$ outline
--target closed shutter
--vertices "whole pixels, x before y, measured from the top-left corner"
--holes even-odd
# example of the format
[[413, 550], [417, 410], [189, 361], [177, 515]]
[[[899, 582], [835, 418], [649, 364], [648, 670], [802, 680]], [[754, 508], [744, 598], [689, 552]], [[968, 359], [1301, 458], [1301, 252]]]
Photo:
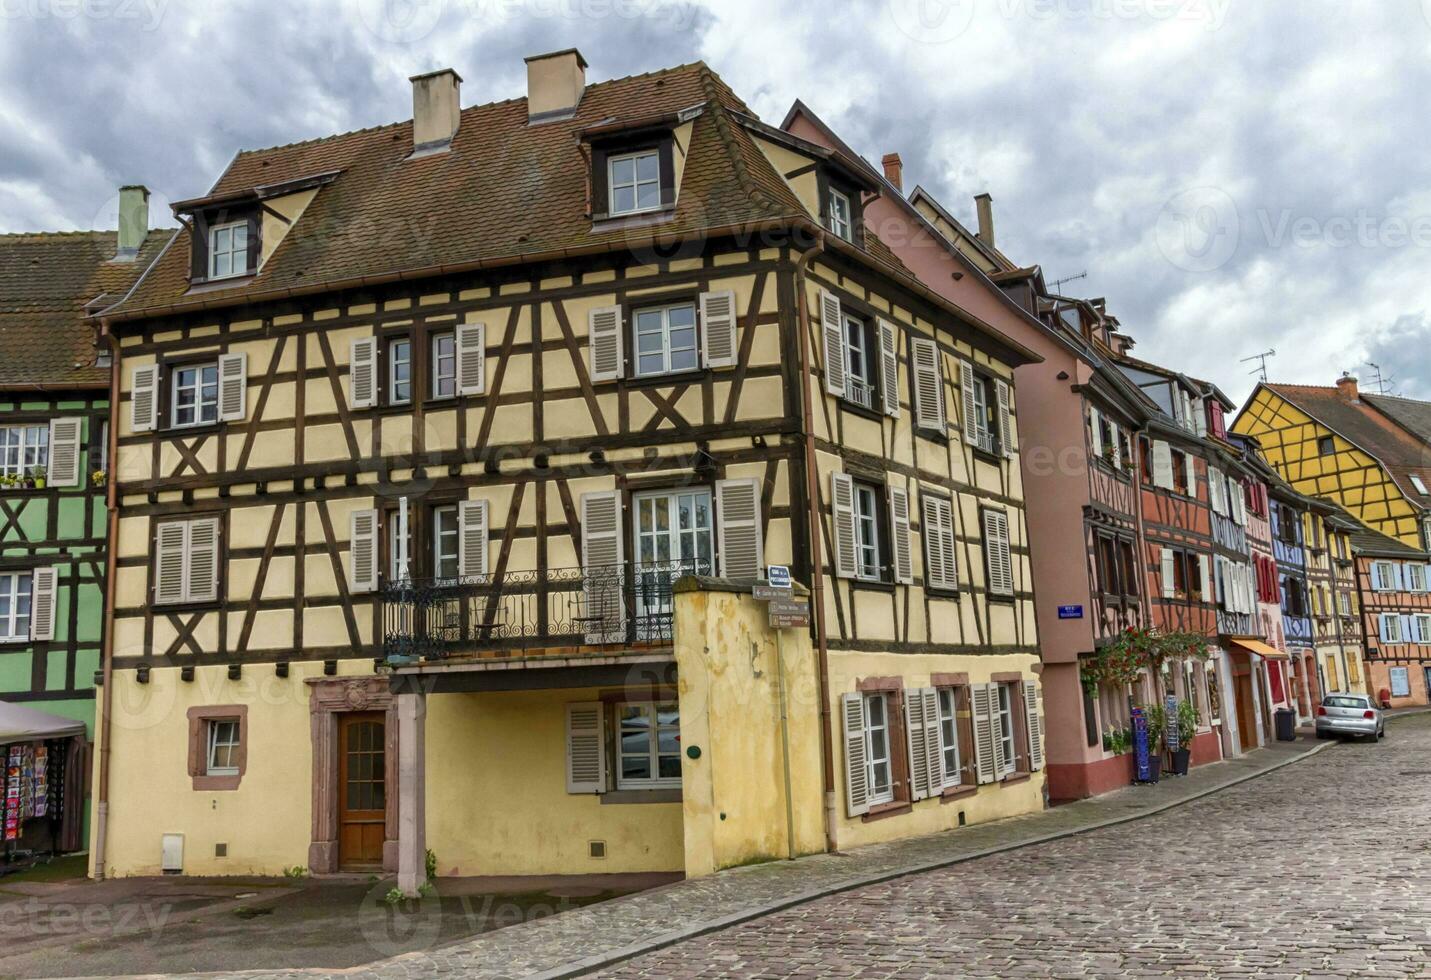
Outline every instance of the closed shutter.
[[897, 335], [894, 325], [881, 319], [878, 324], [880, 347], [880, 368], [882, 403], [885, 414], [891, 417], [898, 417], [900, 413]]
[[1022, 682], [1025, 713], [1026, 728], [1028, 740], [1029, 771], [1037, 771], [1043, 768], [1044, 762], [1042, 723], [1038, 709], [1038, 684], [1036, 680], [1026, 679]]
[[1090, 406], [1089, 411], [1090, 439], [1091, 452], [1094, 458], [1102, 458], [1105, 448], [1102, 443], [1101, 414], [1097, 407]]
[[31, 639], [38, 641], [49, 641], [54, 639], [57, 592], [57, 583], [58, 569], [54, 567], [41, 567], [33, 570], [32, 577], [31, 620]]
[[624, 601], [624, 581], [621, 502], [618, 491], [588, 492], [582, 496], [582, 531], [583, 587], [588, 643], [597, 644], [620, 641], [625, 638]]
[[486, 373], [485, 356], [485, 324], [478, 322], [460, 324], [455, 330], [455, 347], [457, 391], [459, 395], [484, 394]]
[[377, 588], [378, 568], [378, 510], [354, 510], [350, 515], [349, 566], [349, 590], [354, 593], [372, 592]]
[[221, 355], [218, 359], [218, 418], [222, 421], [243, 421], [246, 416], [246, 392], [247, 386], [246, 369], [247, 353], [229, 353]]
[[971, 688], [971, 701], [977, 783], [983, 784], [991, 783], [996, 780], [1000, 767], [997, 757], [1000, 753], [1000, 741], [994, 731], [994, 706], [997, 695], [992, 684], [973, 684]]
[[925, 705], [919, 689], [905, 691], [904, 705], [906, 741], [908, 751], [909, 791], [911, 800], [919, 800], [930, 796], [932, 791], [929, 777], [928, 758], [930, 749], [924, 711]]
[[1209, 501], [1211, 508], [1216, 515], [1226, 515], [1225, 487], [1221, 471], [1209, 466], [1208, 473]]
[[622, 376], [624, 363], [622, 329], [622, 309], [618, 306], [593, 309], [588, 318], [588, 335], [591, 381], [612, 381]]
[[566, 705], [566, 787], [569, 794], [596, 794], [605, 790], [605, 742], [603, 722], [603, 703], [599, 702], [570, 703]]
[[869, 800], [865, 738], [865, 716], [863, 696], [857, 692], [846, 692], [841, 695], [841, 709], [844, 738], [845, 774], [847, 794], [847, 815], [853, 817], [868, 813]]
[[1399, 633], [1399, 638], [1401, 642], [1406, 643], [1414, 642], [1414, 617], [1408, 614], [1404, 614], [1400, 616]]
[[485, 580], [488, 574], [489, 509], [487, 500], [470, 500], [460, 502], [458, 509], [459, 531], [459, 575], [465, 580], [478, 579]]
[[157, 365], [145, 365], [134, 368], [131, 375], [131, 429], [136, 432], [154, 430], [157, 426], [157, 413], [159, 369]]
[[377, 342], [375, 338], [356, 338], [351, 342], [350, 356], [349, 399], [352, 408], [362, 408], [371, 407], [377, 404]]
[[1000, 446], [1002, 454], [1006, 457], [1012, 457], [1014, 452], [1013, 448], [1010, 412], [1010, 389], [1006, 382], [999, 380], [995, 383]]
[[1203, 602], [1215, 603], [1215, 586], [1211, 572], [1210, 556], [1200, 553], [1197, 557]]
[[833, 538], [836, 576], [842, 578], [855, 578], [857, 571], [853, 481], [847, 474], [836, 472], [831, 474]]
[[959, 361], [961, 406], [962, 416], [960, 420], [964, 441], [971, 445], [977, 445], [980, 422], [976, 417], [977, 409], [974, 387], [976, 383], [976, 376], [971, 364], [963, 360]]
[[719, 574], [728, 578], [751, 579], [760, 577], [763, 564], [763, 539], [761, 521], [761, 482], [754, 478], [719, 480], [715, 486], [716, 519], [718, 524]]
[[914, 382], [914, 420], [917, 427], [942, 432], [946, 429], [939, 350], [935, 340], [916, 336], [911, 342]]
[[1380, 614], [1379, 619], [1379, 627], [1380, 638], [1383, 643], [1391, 643], [1396, 642], [1396, 634], [1399, 629], [1399, 620], [1396, 614]]
[[985, 510], [983, 514], [984, 537], [989, 593], [996, 595], [1012, 595], [1014, 587], [1007, 516], [1003, 511]]
[[828, 291], [822, 291], [820, 295], [820, 310], [824, 351], [826, 391], [841, 397], [845, 396], [847, 371], [843, 320], [840, 299]]
[[1188, 495], [1196, 499], [1198, 495], [1195, 471], [1195, 461], [1193, 456], [1184, 454], [1185, 478]]
[[951, 503], [943, 498], [921, 493], [922, 511], [922, 531], [925, 547], [926, 566], [925, 571], [925, 586], [931, 588], [955, 590], [958, 586], [954, 528]]
[[1153, 478], [1155, 486], [1165, 489], [1173, 489], [1171, 448], [1167, 442], [1159, 440], [1155, 440], [1152, 445], [1153, 471]]
[[218, 596], [218, 568], [219, 522], [217, 518], [205, 518], [188, 522], [186, 529], [188, 533], [187, 551], [186, 600], [195, 602], [214, 601]]
[[58, 418], [51, 420], [49, 428], [49, 456], [47, 477], [48, 485], [56, 487], [74, 486], [80, 482], [80, 444], [82, 421], [77, 418]]
[[1246, 526], [1246, 500], [1244, 486], [1240, 480], [1229, 481], [1228, 489], [1231, 499], [1231, 508], [1234, 519], [1239, 526]]
[[1406, 576], [1404, 570], [1403, 565], [1399, 563], [1394, 563], [1389, 566], [1391, 570], [1391, 588], [1395, 591], [1404, 591], [1406, 588]]
[[1176, 557], [1172, 549], [1164, 546], [1161, 550], [1161, 574], [1162, 594], [1164, 598], [1172, 598], [1175, 593], [1175, 572], [1174, 568]]
[[908, 490], [889, 484], [887, 491], [891, 525], [891, 552], [893, 560], [893, 569], [895, 581], [902, 584], [911, 584], [913, 580], [909, 503]]
[[154, 578], [155, 603], [162, 604], [182, 602], [184, 598], [185, 547], [186, 541], [185, 523], [181, 522], [160, 523], [156, 530], [156, 548]]
[[923, 707], [927, 756], [928, 777], [932, 795], [939, 795], [944, 783], [942, 731], [940, 722], [938, 690], [929, 686], [916, 692], [924, 703]]
[[701, 322], [703, 331], [703, 362], [705, 367], [723, 367], [732, 366], [736, 363], [737, 331], [736, 301], [734, 291], [726, 290], [701, 293], [699, 301]]

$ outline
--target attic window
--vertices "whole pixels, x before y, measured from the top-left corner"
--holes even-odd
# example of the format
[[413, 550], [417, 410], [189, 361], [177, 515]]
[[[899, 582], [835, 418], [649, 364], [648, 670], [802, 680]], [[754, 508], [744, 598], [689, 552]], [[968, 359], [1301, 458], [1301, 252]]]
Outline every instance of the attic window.
[[663, 127], [646, 127], [638, 130], [605, 134], [591, 140], [591, 216], [597, 220], [645, 215], [674, 207], [676, 199], [675, 141], [671, 130]]
[[1417, 492], [1423, 495], [1428, 495], [1428, 490], [1426, 485], [1420, 476], [1415, 474], [1411, 474], [1410, 479]]
[[852, 240], [852, 212], [849, 196], [840, 191], [830, 187], [828, 204], [827, 225], [829, 230], [847, 241]]
[[248, 221], [241, 220], [213, 226], [209, 230], [209, 252], [208, 279], [219, 279], [242, 275], [247, 272], [248, 258]]
[[637, 213], [658, 208], [661, 202], [660, 160], [658, 150], [652, 149], [609, 157], [607, 163], [610, 197], [610, 214], [614, 216]]

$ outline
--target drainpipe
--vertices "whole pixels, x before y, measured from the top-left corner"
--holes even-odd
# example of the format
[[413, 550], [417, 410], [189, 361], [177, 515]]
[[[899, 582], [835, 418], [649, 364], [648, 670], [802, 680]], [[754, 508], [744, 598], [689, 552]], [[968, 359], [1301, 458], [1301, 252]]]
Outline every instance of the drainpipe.
[[824, 826], [827, 852], [838, 852], [837, 826], [831, 723], [828, 651], [821, 542], [823, 529], [818, 504], [818, 478], [813, 428], [813, 405], [811, 387], [810, 321], [805, 278], [810, 261], [824, 250], [825, 240], [823, 231], [816, 231], [816, 242], [802, 253], [795, 266], [795, 278], [802, 399], [801, 436], [803, 444], [809, 524], [809, 545], [811, 552], [811, 586], [815, 633], [824, 797]]
[[104, 607], [102, 638], [102, 681], [98, 771], [94, 833], [94, 878], [101, 881], [105, 877], [112, 705], [113, 613], [116, 587], [117, 545], [117, 480], [115, 476], [118, 442], [117, 408], [120, 402], [119, 379], [119, 346], [110, 331], [108, 319], [101, 319], [100, 324], [100, 340], [111, 352], [111, 369], [109, 404], [110, 420], [107, 451], [106, 508], [107, 520]]

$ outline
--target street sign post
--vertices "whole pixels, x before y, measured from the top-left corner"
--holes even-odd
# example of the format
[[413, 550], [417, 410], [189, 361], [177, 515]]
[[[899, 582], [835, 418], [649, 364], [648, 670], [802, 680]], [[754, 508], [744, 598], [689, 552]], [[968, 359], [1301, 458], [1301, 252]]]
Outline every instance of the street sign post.
[[782, 565], [769, 565], [767, 571], [767, 582], [771, 587], [788, 591], [792, 590], [792, 582], [789, 567]]

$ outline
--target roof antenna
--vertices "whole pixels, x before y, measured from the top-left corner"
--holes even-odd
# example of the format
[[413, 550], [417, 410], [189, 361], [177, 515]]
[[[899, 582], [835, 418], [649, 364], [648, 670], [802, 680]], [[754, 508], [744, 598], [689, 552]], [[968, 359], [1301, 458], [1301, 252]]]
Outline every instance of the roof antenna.
[[1246, 363], [1254, 361], [1258, 361], [1258, 367], [1249, 372], [1249, 374], [1259, 374], [1261, 383], [1267, 383], [1267, 374], [1266, 363], [1269, 358], [1277, 354], [1275, 348], [1264, 352], [1244, 358], [1240, 359], [1240, 363]]
[[1369, 383], [1377, 388], [1377, 393], [1384, 396], [1388, 394], [1388, 389], [1394, 382], [1394, 378], [1384, 375], [1381, 366], [1373, 362], [1366, 362], [1367, 366], [1373, 369], [1375, 373], [1374, 377], [1370, 379]]
[[1052, 281], [1051, 290], [1056, 293], [1059, 287], [1064, 283], [1081, 279], [1086, 279], [1088, 274], [1086, 270], [1075, 275]]

